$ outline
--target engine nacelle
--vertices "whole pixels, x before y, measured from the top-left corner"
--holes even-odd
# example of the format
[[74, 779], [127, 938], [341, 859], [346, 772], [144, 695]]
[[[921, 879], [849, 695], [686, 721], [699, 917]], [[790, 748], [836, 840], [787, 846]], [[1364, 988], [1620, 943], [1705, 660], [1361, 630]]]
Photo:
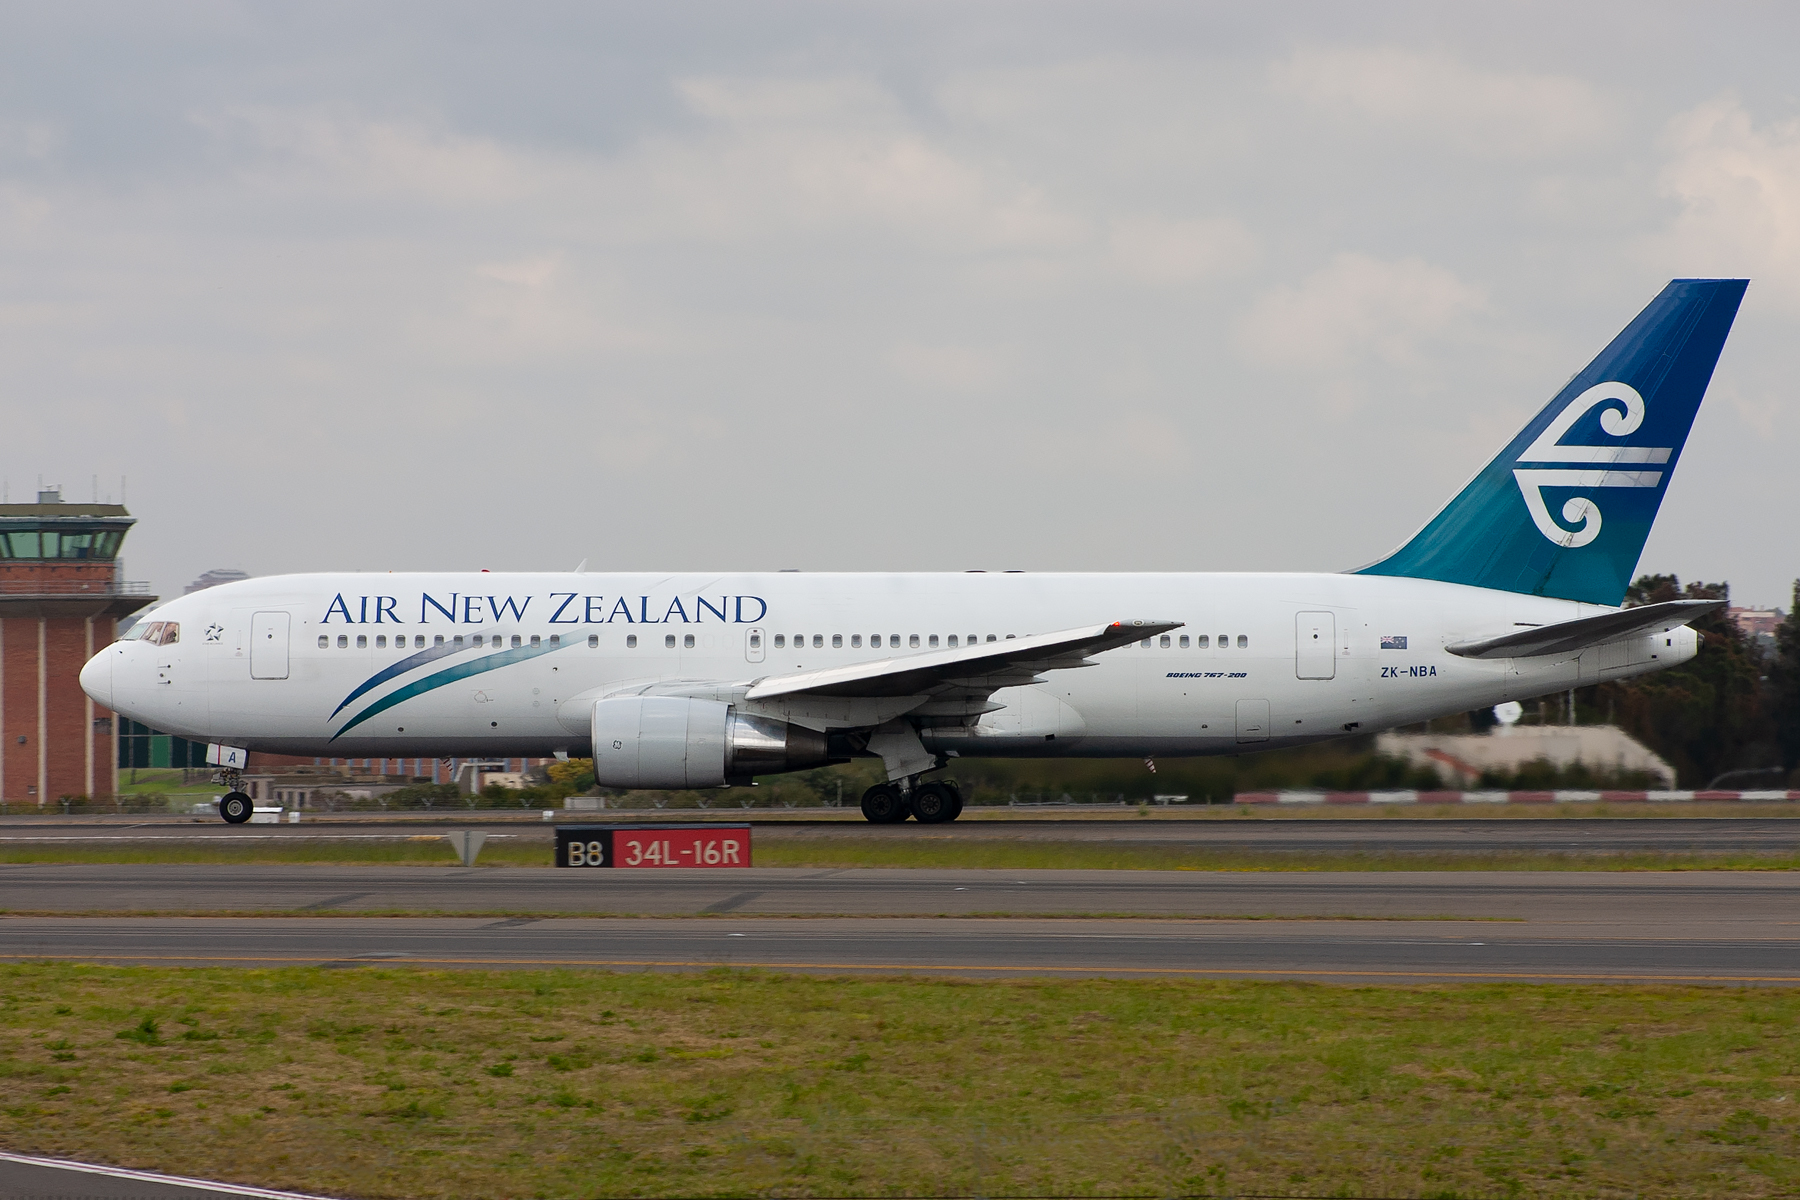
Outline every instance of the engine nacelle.
[[771, 719], [740, 713], [724, 702], [680, 697], [621, 697], [596, 701], [592, 716], [593, 758], [597, 785], [632, 789], [694, 789], [718, 787], [730, 782], [747, 782], [751, 777], [825, 765], [830, 762], [826, 734]]

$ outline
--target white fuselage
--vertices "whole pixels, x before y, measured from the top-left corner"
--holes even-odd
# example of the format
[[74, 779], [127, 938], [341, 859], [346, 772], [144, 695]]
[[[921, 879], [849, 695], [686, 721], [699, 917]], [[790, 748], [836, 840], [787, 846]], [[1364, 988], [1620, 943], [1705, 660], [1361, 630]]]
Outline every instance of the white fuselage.
[[[607, 694], [680, 681], [746, 683], [761, 677], [918, 653], [946, 645], [1135, 619], [1184, 622], [1173, 634], [1099, 654], [1093, 667], [1048, 671], [1037, 684], [1002, 689], [974, 726], [921, 730], [927, 749], [972, 754], [1052, 756], [1205, 755], [1287, 746], [1378, 729], [1666, 667], [1694, 656], [1698, 639], [1686, 628], [1567, 655], [1481, 661], [1447, 653], [1446, 644], [1612, 611], [1600, 606], [1407, 578], [1342, 574], [778, 574], [324, 574], [269, 577], [221, 586], [173, 600], [142, 619], [180, 625], [172, 645], [124, 639], [95, 657], [81, 679], [96, 701], [156, 729], [205, 741], [289, 754], [374, 757], [588, 754], [591, 703]], [[433, 648], [439, 656], [382, 680], [381, 672]]]

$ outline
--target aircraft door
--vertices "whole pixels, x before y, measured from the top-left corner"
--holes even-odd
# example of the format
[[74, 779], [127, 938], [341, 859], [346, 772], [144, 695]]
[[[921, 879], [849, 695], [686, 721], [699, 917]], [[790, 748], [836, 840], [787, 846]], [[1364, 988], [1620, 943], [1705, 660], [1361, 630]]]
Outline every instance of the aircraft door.
[[766, 651], [764, 631], [760, 628], [752, 628], [747, 631], [745, 646], [747, 662], [760, 663], [764, 661]]
[[1295, 619], [1296, 650], [1294, 654], [1297, 678], [1327, 680], [1334, 678], [1335, 672], [1336, 646], [1335, 618], [1332, 612], [1298, 612]]
[[1238, 700], [1236, 707], [1237, 741], [1241, 743], [1265, 741], [1269, 738], [1270, 705], [1266, 699]]
[[265, 611], [253, 613], [250, 663], [252, 679], [285, 679], [289, 677], [289, 636], [290, 614], [286, 612]]

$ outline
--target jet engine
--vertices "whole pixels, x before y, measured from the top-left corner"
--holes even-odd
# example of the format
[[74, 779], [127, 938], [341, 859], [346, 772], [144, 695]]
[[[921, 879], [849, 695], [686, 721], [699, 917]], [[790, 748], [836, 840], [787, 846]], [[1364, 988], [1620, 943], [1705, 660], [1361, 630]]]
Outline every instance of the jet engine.
[[827, 765], [831, 760], [826, 734], [780, 721], [743, 713], [724, 702], [680, 697], [621, 697], [595, 701], [592, 717], [593, 757], [596, 783], [613, 788], [696, 789], [749, 781], [751, 777]]

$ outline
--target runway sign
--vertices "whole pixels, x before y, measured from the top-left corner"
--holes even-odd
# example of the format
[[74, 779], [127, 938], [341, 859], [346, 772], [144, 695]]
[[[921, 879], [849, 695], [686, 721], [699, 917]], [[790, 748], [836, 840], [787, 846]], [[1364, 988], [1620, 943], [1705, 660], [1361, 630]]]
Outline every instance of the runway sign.
[[748, 868], [751, 864], [751, 827], [747, 825], [695, 827], [676, 826], [559, 825], [556, 830], [556, 867], [646, 868]]

